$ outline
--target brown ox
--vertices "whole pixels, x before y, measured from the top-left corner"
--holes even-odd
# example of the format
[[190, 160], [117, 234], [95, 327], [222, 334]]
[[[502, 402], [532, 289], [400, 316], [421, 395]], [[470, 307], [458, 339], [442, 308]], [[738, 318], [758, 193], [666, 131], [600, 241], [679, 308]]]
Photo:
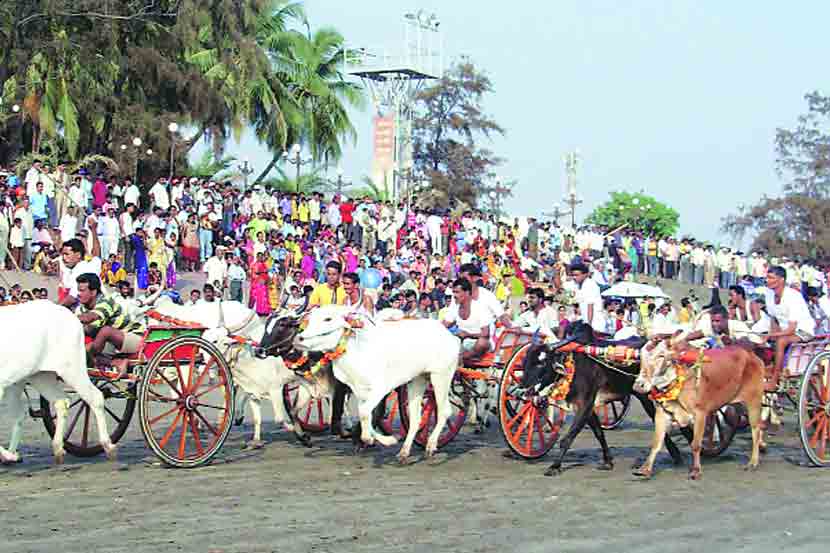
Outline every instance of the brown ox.
[[[688, 477], [695, 480], [701, 477], [700, 455], [707, 415], [730, 403], [744, 402], [748, 411], [753, 443], [751, 456], [747, 469], [757, 469], [759, 464], [761, 407], [764, 390], [764, 365], [756, 355], [738, 346], [731, 346], [726, 348], [706, 350], [705, 359], [699, 367], [684, 366], [686, 379], [681, 385], [677, 399], [657, 402], [661, 405], [654, 418], [655, 432], [648, 458], [633, 474], [651, 478], [655, 459], [662, 446], [664, 438], [673, 419], [682, 427], [694, 423], [693, 441], [691, 445], [693, 461]], [[653, 390], [660, 381], [668, 382], [674, 379], [675, 363], [672, 352], [664, 341], [651, 350], [648, 345], [643, 348], [640, 373], [634, 385], [635, 391], [646, 393]]]

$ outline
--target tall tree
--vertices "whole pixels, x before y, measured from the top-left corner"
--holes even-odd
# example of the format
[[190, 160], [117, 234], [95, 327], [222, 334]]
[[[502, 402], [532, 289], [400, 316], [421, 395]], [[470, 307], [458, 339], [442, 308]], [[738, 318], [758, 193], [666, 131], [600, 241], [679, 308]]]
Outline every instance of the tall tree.
[[496, 135], [505, 135], [505, 130], [484, 111], [483, 104], [485, 97], [494, 91], [490, 78], [476, 67], [467, 57], [455, 62], [438, 83], [420, 92], [413, 124], [413, 152], [415, 168], [429, 177], [433, 192], [445, 202], [450, 199], [457, 199], [475, 206], [477, 196], [502, 160], [482, 144]]
[[775, 138], [776, 160], [776, 171], [784, 183], [781, 196], [775, 197], [763, 197], [758, 203], [748, 206], [740, 206], [737, 212], [724, 219], [723, 230], [740, 239], [750, 234], [753, 238], [752, 248], [766, 251], [773, 255], [793, 255], [815, 257], [830, 257], [830, 133], [826, 130], [830, 121], [830, 98], [818, 92], [812, 92], [805, 95], [808, 111], [798, 118], [795, 129], [777, 129]]
[[[0, 5], [0, 87], [4, 101], [0, 108], [0, 164], [39, 149], [45, 138], [60, 146], [61, 157], [76, 159], [88, 154], [101, 154], [114, 158], [123, 167], [130, 167], [145, 152], [130, 145], [135, 136], [155, 152], [155, 159], [142, 161], [142, 175], [168, 172], [168, 151], [178, 157], [177, 167], [183, 167], [189, 150], [202, 137], [212, 141], [215, 153], [220, 157], [226, 140], [251, 125], [259, 140], [278, 156], [289, 142], [302, 140], [315, 151], [339, 156], [339, 142], [354, 132], [343, 107], [332, 103], [344, 81], [338, 75], [334, 61], [344, 41], [317, 41], [320, 60], [313, 65], [298, 56], [299, 45], [313, 36], [300, 4], [289, 0], [4, 0]], [[187, 138], [169, 133], [167, 124], [176, 121], [182, 129], [196, 130]], [[311, 133], [310, 106], [319, 106], [320, 130]], [[5, 111], [13, 102], [22, 105], [20, 113], [10, 117]], [[306, 78], [304, 72], [315, 73], [328, 88]], [[359, 89], [349, 89], [349, 101], [360, 97]], [[326, 37], [337, 33], [326, 30]]]

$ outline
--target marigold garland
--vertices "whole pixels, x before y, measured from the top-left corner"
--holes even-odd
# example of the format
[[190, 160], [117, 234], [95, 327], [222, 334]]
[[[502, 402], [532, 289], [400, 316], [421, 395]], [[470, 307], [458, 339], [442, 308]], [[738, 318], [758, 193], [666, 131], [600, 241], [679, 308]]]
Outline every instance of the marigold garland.
[[649, 394], [650, 399], [660, 403], [664, 403], [677, 400], [684, 384], [688, 377], [686, 369], [679, 365], [676, 365], [677, 378], [673, 381], [669, 387], [662, 391], [653, 388]]
[[565, 399], [569, 393], [575, 372], [575, 366], [572, 353], [565, 359], [564, 366], [564, 376], [559, 380], [549, 396], [550, 400], [555, 401], [560, 401]]

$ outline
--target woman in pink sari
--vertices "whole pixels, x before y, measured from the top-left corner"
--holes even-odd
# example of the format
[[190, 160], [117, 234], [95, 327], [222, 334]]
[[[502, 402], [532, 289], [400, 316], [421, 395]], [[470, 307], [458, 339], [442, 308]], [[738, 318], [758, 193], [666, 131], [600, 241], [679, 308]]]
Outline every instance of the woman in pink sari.
[[271, 311], [267, 285], [268, 281], [268, 268], [265, 262], [264, 253], [261, 252], [257, 254], [255, 262], [251, 264], [250, 270], [251, 290], [249, 307], [253, 308], [258, 315], [263, 316], [269, 315]]

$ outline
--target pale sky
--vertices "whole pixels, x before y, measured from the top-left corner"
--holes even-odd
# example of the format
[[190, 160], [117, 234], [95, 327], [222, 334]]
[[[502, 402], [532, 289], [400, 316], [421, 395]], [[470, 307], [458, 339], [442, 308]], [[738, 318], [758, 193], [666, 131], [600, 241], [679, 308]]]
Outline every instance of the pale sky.
[[[774, 136], [776, 127], [792, 127], [806, 106], [802, 96], [811, 89], [826, 90], [830, 41], [826, 40], [830, 2], [814, 0], [797, 2], [688, 0], [619, 2], [594, 0], [564, 1], [426, 0], [418, 2], [379, 0], [307, 0], [305, 4], [313, 27], [333, 25], [354, 45], [403, 45], [403, 13], [421, 8], [436, 14], [442, 22], [445, 59], [466, 55], [492, 78], [495, 91], [483, 106], [508, 133], [488, 146], [507, 161], [498, 173], [519, 180], [515, 196], [507, 201], [507, 209], [518, 215], [538, 215], [561, 199], [564, 189], [563, 153], [579, 147], [583, 158], [577, 187], [586, 201], [578, 210], [578, 218], [606, 199], [610, 190], [644, 191], [671, 205], [680, 212], [680, 232], [716, 242], [728, 240], [719, 232], [720, 220], [740, 203], [750, 203], [765, 194], [778, 194], [782, 185], [774, 172]], [[348, 145], [342, 164], [346, 175], [356, 181], [370, 172], [372, 107], [351, 114], [359, 133], [357, 145]], [[247, 138], [228, 147], [233, 156], [250, 158], [255, 168], [263, 168], [269, 155]]]

